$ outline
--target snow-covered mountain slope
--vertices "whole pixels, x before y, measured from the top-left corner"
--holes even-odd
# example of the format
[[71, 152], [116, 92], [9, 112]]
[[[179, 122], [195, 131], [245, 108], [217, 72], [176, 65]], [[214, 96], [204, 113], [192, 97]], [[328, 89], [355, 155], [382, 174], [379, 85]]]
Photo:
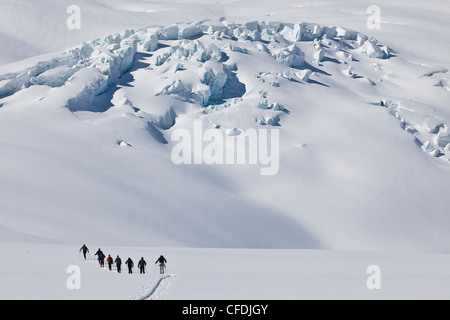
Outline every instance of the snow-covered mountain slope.
[[[2, 31], [15, 47], [40, 45], [30, 53], [46, 54], [0, 67], [0, 143], [3, 149], [0, 166], [0, 220], [3, 231], [0, 240], [105, 243], [113, 245], [285, 248], [318, 248], [368, 250], [402, 250], [446, 252], [450, 242], [448, 205], [445, 201], [450, 185], [448, 58], [447, 44], [441, 40], [449, 29], [436, 12], [448, 12], [446, 5], [436, 5], [428, 16], [419, 15], [419, 3], [398, 8], [382, 3], [382, 30], [365, 30], [367, 6], [354, 2], [331, 5], [300, 5], [290, 2], [277, 7], [266, 0], [259, 6], [246, 2], [200, 3], [176, 2], [163, 6], [144, 1], [110, 2], [97, 1], [92, 4], [82, 3], [82, 29], [56, 31], [55, 24], [65, 22], [66, 15], [52, 15], [37, 37], [12, 27]], [[201, 164], [174, 164], [175, 134], [188, 131], [194, 142], [201, 123], [203, 132], [211, 128], [226, 138], [250, 130], [261, 130], [271, 137], [279, 133], [279, 157], [272, 157], [273, 174], [261, 175], [263, 164]], [[48, 8], [53, 1], [34, 3], [36, 12]], [[4, 6], [26, 7], [24, 3], [7, 1]], [[52, 11], [65, 11], [67, 5], [62, 1]], [[93, 17], [105, 17], [95, 30]], [[2, 60], [10, 63], [20, 56], [14, 56]], [[2, 12], [2, 21], [14, 19]], [[137, 28], [124, 30], [132, 23]]]

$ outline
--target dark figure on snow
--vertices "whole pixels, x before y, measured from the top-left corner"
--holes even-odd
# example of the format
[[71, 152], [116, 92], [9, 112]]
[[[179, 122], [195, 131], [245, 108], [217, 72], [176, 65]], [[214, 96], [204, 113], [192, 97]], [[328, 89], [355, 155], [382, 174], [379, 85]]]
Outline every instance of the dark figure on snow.
[[155, 264], [159, 263], [160, 269], [160, 273], [163, 274], [164, 274], [165, 265], [167, 262], [167, 261], [162, 254], [156, 261]]
[[146, 272], [145, 271], [146, 262], [142, 256], [141, 259], [138, 263], [138, 268], [139, 266], [140, 272], [141, 274]]
[[133, 260], [132, 262], [131, 258], [128, 258], [125, 263], [125, 265], [126, 263], [128, 267], [128, 271], [131, 275], [132, 271], [132, 270], [134, 266]]
[[97, 252], [94, 254], [98, 256], [98, 261], [101, 267], [104, 267], [104, 262], [105, 256], [103, 252], [102, 252], [100, 248], [99, 248]]
[[86, 245], [84, 243], [83, 245], [80, 249], [80, 253], [82, 250], [84, 258], [86, 261], [86, 253], [90, 252], [89, 251]]
[[120, 257], [119, 256], [118, 254], [115, 260], [116, 265], [117, 269], [117, 272], [120, 273], [121, 273], [121, 266], [122, 262]]
[[106, 261], [107, 262], [109, 270], [112, 270], [113, 259], [109, 254]]

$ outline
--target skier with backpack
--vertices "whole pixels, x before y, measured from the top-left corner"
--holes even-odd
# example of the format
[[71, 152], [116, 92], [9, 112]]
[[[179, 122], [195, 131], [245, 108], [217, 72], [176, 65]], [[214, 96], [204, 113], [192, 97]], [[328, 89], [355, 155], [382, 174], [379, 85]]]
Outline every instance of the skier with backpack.
[[86, 260], [86, 253], [89, 253], [89, 251], [86, 245], [84, 243], [82, 247], [81, 247], [79, 252], [83, 251], [81, 252], [83, 252], [84, 259]]
[[105, 256], [103, 252], [102, 252], [100, 248], [99, 248], [95, 254], [96, 255], [98, 256], [98, 260], [100, 267], [104, 267], [104, 262]]
[[121, 273], [121, 264], [122, 262], [120, 257], [119, 256], [118, 254], [117, 257], [115, 260], [116, 265], [118, 273]]
[[132, 270], [134, 266], [133, 260], [132, 262], [131, 258], [128, 258], [125, 263], [126, 265], [127, 263], [129, 275], [130, 274], [132, 273]]
[[106, 260], [106, 261], [108, 265], [109, 270], [112, 270], [113, 259], [109, 254]]
[[140, 272], [141, 274], [145, 273], [145, 270], [146, 262], [142, 256], [141, 259], [138, 263], [138, 268], [139, 266]]
[[159, 262], [160, 269], [160, 273], [163, 274], [164, 274], [165, 270], [165, 265], [167, 262], [167, 261], [163, 255], [159, 255], [161, 256], [156, 260], [155, 264], [157, 264]]

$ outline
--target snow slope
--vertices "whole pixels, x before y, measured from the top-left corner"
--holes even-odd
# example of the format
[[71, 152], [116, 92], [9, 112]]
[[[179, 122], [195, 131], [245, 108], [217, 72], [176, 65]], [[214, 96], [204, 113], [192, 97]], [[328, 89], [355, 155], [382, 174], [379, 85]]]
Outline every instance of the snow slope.
[[[195, 295], [189, 288], [199, 280], [196, 271], [180, 265], [169, 279], [150, 278], [142, 290], [141, 278], [122, 284], [129, 297], [150, 297], [157, 283], [168, 283], [171, 298], [235, 297], [238, 291], [245, 297], [289, 298], [305, 297], [305, 291], [296, 292], [305, 277], [325, 261], [337, 259], [338, 273], [358, 278], [368, 255], [386, 264], [394, 258], [392, 279], [413, 262], [415, 272], [388, 292], [386, 297], [445, 297], [446, 272], [439, 273], [436, 283], [432, 266], [445, 265], [450, 239], [447, 197], [450, 183], [449, 95], [448, 34], [448, 4], [436, 1], [425, 4], [417, 1], [381, 2], [381, 30], [366, 28], [368, 4], [361, 1], [329, 2], [220, 1], [213, 4], [206, 1], [175, 1], [163, 4], [150, 1], [80, 1], [82, 29], [69, 31], [66, 27], [68, 1], [2, 1], [0, 13], [1, 38], [6, 44], [0, 51], [0, 143], [3, 152], [0, 161], [0, 241], [12, 252], [32, 244], [41, 255], [48, 256], [50, 251], [71, 251], [83, 243], [120, 248], [129, 247], [137, 257], [139, 249], [164, 246], [182, 261], [195, 254], [204, 254], [214, 261], [218, 255], [227, 261], [246, 251], [267, 262], [279, 254], [292, 259], [293, 286], [280, 296], [257, 287], [274, 269], [260, 266], [251, 282], [247, 279], [255, 270], [255, 262], [246, 263], [236, 290], [215, 291], [207, 288]], [[261, 175], [262, 165], [174, 164], [172, 152], [178, 143], [170, 138], [182, 129], [194, 136], [197, 124], [224, 134], [256, 130], [279, 131], [279, 162], [274, 175]], [[65, 298], [99, 297], [99, 291], [67, 292], [67, 288], [54, 289], [66, 275], [45, 289], [29, 293], [26, 288], [15, 288], [11, 280], [3, 295], [55, 298], [61, 289]], [[319, 297], [374, 297], [366, 287], [344, 288], [336, 296], [321, 277]], [[207, 266], [218, 282], [225, 286], [231, 275], [219, 264]], [[98, 277], [98, 268], [82, 265], [89, 278]], [[412, 252], [399, 257], [370, 251]], [[295, 267], [303, 260], [311, 261], [310, 270]], [[338, 251], [305, 251], [297, 249], [329, 249]], [[108, 293], [104, 298], [118, 298], [118, 293]], [[68, 255], [60, 264], [72, 264]], [[346, 265], [346, 255], [356, 260]], [[191, 248], [241, 248], [235, 249], [186, 249]], [[423, 286], [431, 290], [414, 290]], [[43, 274], [46, 267], [37, 268]]]
[[[118, 244], [140, 244], [230, 247], [283, 247], [384, 250], [401, 249], [435, 251], [446, 250], [449, 239], [446, 231], [449, 223], [445, 198], [448, 180], [441, 177], [448, 173], [446, 90], [429, 82], [429, 78], [447, 76], [444, 65], [437, 69], [420, 65], [398, 45], [392, 48], [361, 32], [336, 26], [258, 21], [236, 24], [223, 19], [126, 31], [88, 42], [64, 52], [29, 60], [20, 68], [15, 64], [5, 66], [2, 77], [1, 124], [6, 152], [2, 160], [3, 196], [3, 227], [12, 231], [64, 242], [109, 238]], [[169, 158], [175, 145], [170, 136], [178, 128], [189, 129], [196, 120], [204, 122], [204, 128], [280, 129], [280, 163], [275, 175], [261, 177], [254, 165], [176, 165]]]

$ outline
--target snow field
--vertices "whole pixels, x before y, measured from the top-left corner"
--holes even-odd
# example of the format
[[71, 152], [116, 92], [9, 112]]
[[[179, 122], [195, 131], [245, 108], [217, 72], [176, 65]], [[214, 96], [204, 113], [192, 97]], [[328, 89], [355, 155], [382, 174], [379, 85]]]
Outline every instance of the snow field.
[[[104, 252], [114, 257], [118, 254], [124, 260], [130, 256], [135, 263], [135, 273], [128, 274], [125, 267], [122, 274], [99, 267], [97, 261], [84, 261], [77, 246], [42, 244], [10, 244], [2, 243], [1, 248], [10, 255], [2, 255], [0, 262], [2, 266], [1, 278], [2, 288], [0, 294], [2, 299], [36, 299], [75, 300], [80, 299], [121, 300], [134, 299], [207, 300], [253, 300], [336, 299], [449, 299], [448, 287], [450, 283], [450, 261], [448, 255], [436, 254], [357, 252], [318, 250], [291, 250], [188, 248], [112, 247], [101, 247]], [[74, 265], [80, 268], [80, 289], [68, 289], [67, 283], [74, 272], [67, 273], [67, 268]], [[380, 289], [368, 289], [367, 282], [371, 283], [372, 272], [367, 268], [374, 265], [380, 268]], [[153, 263], [161, 253], [168, 259], [166, 274], [161, 276]], [[142, 255], [147, 263], [146, 274], [136, 273], [136, 264]], [[88, 245], [91, 252], [98, 248]]]

